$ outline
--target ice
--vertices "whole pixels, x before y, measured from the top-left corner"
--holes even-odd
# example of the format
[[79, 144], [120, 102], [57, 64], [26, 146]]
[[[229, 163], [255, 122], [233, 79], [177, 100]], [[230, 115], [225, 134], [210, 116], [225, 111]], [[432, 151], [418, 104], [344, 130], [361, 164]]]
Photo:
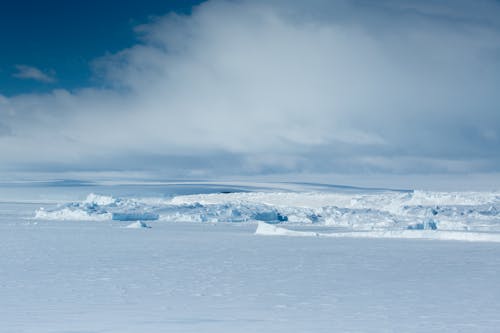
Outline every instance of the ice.
[[125, 227], [125, 228], [132, 229], [139, 229], [143, 228], [148, 229], [152, 227], [142, 221], [137, 221], [135, 222], [130, 224]]
[[[498, 231], [498, 194], [491, 192], [464, 193], [380, 191], [313, 192], [298, 189], [293, 192], [273, 189], [242, 193], [223, 193], [184, 195], [162, 188], [145, 187], [118, 188], [65, 187], [60, 194], [53, 188], [48, 202], [27, 197], [20, 201], [0, 201], [0, 332], [107, 332], [114, 333], [157, 332], [207, 332], [234, 333], [257, 332], [437, 332], [497, 332], [500, 309], [498, 278], [500, 267], [500, 240]], [[157, 214], [159, 219], [150, 223], [142, 219], [126, 222], [113, 220], [113, 213], [129, 218]]]
[[136, 212], [126, 213], [114, 212], [116, 213], [112, 213], [112, 220], [123, 221], [145, 220], [158, 220], [159, 216], [158, 214], [152, 213], [146, 213]]
[[102, 221], [109, 220], [112, 216], [112, 214], [105, 212], [98, 212], [89, 210], [77, 209], [72, 209], [69, 207], [63, 207], [59, 209], [51, 211], [47, 211], [42, 207], [36, 210], [34, 218], [42, 220], [74, 220], [97, 221]]
[[84, 201], [69, 202], [54, 208], [41, 208], [35, 212], [35, 218], [43, 220], [119, 220], [124, 221], [147, 220], [205, 222], [245, 222], [257, 220], [272, 223], [315, 224], [360, 231], [377, 230], [432, 229], [455, 231], [479, 231], [500, 232], [500, 194], [496, 192], [450, 192], [367, 190], [343, 192], [317, 192], [285, 191], [218, 193], [173, 196], [169, 198], [151, 197], [114, 197], [90, 193]]
[[437, 224], [438, 226], [438, 222], [432, 219], [428, 219], [422, 223], [418, 223], [413, 225], [409, 225], [408, 228], [410, 230], [436, 230], [438, 229]]
[[500, 243], [500, 234], [496, 233], [484, 233], [470, 232], [448, 231], [420, 230], [395, 230], [362, 232], [358, 231], [348, 232], [340, 232], [322, 233], [311, 231], [301, 231], [291, 230], [262, 222], [259, 222], [254, 234], [264, 236], [281, 236], [304, 237], [339, 238], [376, 238], [415, 239], [442, 240], [457, 241], [482, 242], [496, 242]]
[[269, 210], [271, 211], [259, 211], [254, 214], [253, 217], [255, 220], [273, 222], [271, 221], [280, 222], [284, 222], [288, 221], [288, 217], [284, 215], [283, 215], [278, 212], [274, 210]]
[[116, 203], [116, 201], [113, 197], [109, 196], [99, 195], [92, 193], [87, 196], [87, 198], [82, 202], [85, 204], [94, 205], [98, 205], [102, 206], [111, 205], [115, 203]]
[[[111, 333], [160, 332], [210, 332], [233, 333], [260, 332], [322, 332], [497, 332], [500, 307], [500, 290], [497, 285], [500, 266], [500, 243], [400, 239], [307, 237], [272, 237], [254, 236], [255, 224], [156, 222], [153, 229], [126, 229], [118, 222], [101, 223], [40, 221], [36, 225], [19, 220], [14, 224], [0, 216], [0, 295], [0, 332], [33, 332], [42, 333], [65, 332], [107, 332]], [[5, 211], [0, 204], [0, 215]]]

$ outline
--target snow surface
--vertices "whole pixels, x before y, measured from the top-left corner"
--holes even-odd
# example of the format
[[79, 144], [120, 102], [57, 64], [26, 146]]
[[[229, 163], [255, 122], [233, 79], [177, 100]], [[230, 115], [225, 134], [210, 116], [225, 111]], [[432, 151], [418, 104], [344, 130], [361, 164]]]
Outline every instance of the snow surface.
[[[420, 332], [498, 332], [500, 307], [500, 245], [497, 232], [498, 193], [478, 192], [327, 191], [323, 192], [262, 190], [240, 193], [207, 193], [206, 188], [192, 189], [204, 194], [173, 193], [169, 187], [152, 189], [145, 185], [131, 189], [120, 187], [92, 189], [79, 187], [47, 189], [51, 194], [47, 201], [37, 199], [44, 189], [37, 189], [37, 198], [30, 197], [24, 188], [25, 200], [0, 202], [0, 332], [72, 333], [81, 332], [109, 332], [113, 333], [158, 332]], [[115, 213], [132, 214], [158, 214], [158, 220], [129, 222], [112, 220]], [[436, 221], [438, 228], [432, 231], [429, 220]], [[370, 219], [397, 222], [385, 224]], [[255, 222], [255, 216], [269, 221]]]
[[255, 234], [266, 236], [285, 236], [308, 237], [344, 238], [394, 238], [417, 239], [447, 240], [464, 241], [495, 242], [500, 242], [500, 233], [484, 233], [470, 232], [448, 231], [424, 230], [395, 230], [360, 232], [340, 232], [322, 233], [310, 231], [301, 231], [291, 230], [262, 222], [258, 222], [258, 225]]
[[145, 228], [148, 229], [152, 227], [142, 221], [137, 221], [135, 222], [130, 224], [125, 227], [125, 228], [134, 229], [141, 229]]

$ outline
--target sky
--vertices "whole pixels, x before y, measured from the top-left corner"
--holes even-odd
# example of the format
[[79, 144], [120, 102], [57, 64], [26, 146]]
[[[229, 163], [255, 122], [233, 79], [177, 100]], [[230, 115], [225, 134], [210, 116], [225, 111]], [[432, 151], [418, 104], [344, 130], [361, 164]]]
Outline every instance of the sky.
[[[10, 96], [21, 93], [43, 92], [47, 93], [56, 88], [71, 89], [100, 84], [92, 80], [92, 71], [90, 63], [95, 59], [109, 53], [114, 53], [138, 43], [134, 29], [137, 24], [145, 23], [155, 16], [161, 16], [173, 11], [184, 14], [190, 13], [192, 6], [201, 3], [201, 0], [166, 0], [116, 1], [98, 1], [94, 0], [78, 1], [56, 0], [21, 0], [2, 2], [0, 13], [0, 42], [3, 46], [0, 55], [0, 92], [4, 95]], [[40, 70], [45, 76], [35, 73], [32, 68]], [[41, 85], [38, 81], [52, 83], [49, 85]], [[24, 70], [17, 66], [27, 66]], [[28, 80], [27, 75], [35, 80]], [[24, 76], [26, 80], [18, 80]], [[37, 81], [36, 77], [43, 79]]]
[[22, 1], [4, 5], [0, 13], [0, 172], [60, 173], [65, 172], [144, 172], [170, 177], [252, 176], [297, 174], [396, 175], [454, 174], [461, 176], [472, 174], [500, 175], [500, 2], [492, 0], [382, 1], [345, 0], [333, 1], [238, 0], [180, 1], [74, 2], [54, 1]]

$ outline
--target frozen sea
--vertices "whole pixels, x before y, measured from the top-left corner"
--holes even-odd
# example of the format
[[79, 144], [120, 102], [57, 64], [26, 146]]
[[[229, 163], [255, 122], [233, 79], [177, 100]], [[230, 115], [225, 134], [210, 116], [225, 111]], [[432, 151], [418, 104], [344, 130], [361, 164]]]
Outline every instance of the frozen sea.
[[326, 332], [499, 332], [500, 321], [500, 192], [439, 192], [356, 188], [311, 184], [276, 183], [272, 184], [177, 182], [121, 184], [60, 181], [60, 182], [0, 183], [0, 332], [52, 332]]

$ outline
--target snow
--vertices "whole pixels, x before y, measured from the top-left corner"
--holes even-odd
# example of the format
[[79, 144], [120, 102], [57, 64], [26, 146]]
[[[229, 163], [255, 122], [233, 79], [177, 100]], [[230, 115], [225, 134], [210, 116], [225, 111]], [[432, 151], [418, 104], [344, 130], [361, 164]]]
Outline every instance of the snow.
[[114, 204], [116, 201], [113, 197], [109, 196], [99, 195], [92, 193], [90, 193], [87, 197], [83, 202], [83, 203], [91, 205], [100, 205], [102, 206]]
[[97, 213], [85, 210], [79, 209], [72, 209], [68, 207], [64, 207], [54, 211], [47, 211], [42, 207], [36, 210], [34, 218], [42, 220], [72, 220], [95, 221], [102, 221], [109, 220], [112, 216], [112, 214], [105, 212], [101, 212]]
[[447, 240], [478, 242], [500, 242], [500, 234], [496, 233], [485, 233], [470, 232], [448, 231], [422, 230], [394, 230], [380, 231], [358, 232], [341, 232], [323, 233], [308, 231], [299, 231], [291, 230], [262, 222], [259, 221], [255, 234], [266, 236], [284, 236], [307, 237], [345, 238], [389, 238], [412, 239]]
[[[24, 187], [22, 201], [0, 201], [0, 332], [108, 332], [113, 333], [152, 332], [215, 332], [220, 333], [277, 332], [498, 332], [500, 310], [500, 289], [497, 284], [500, 271], [500, 235], [498, 231], [498, 192], [473, 192], [331, 191], [257, 189], [253, 192], [207, 194], [207, 188], [191, 188], [192, 193], [177, 193], [168, 186], [152, 187], [142, 185], [134, 188], [110, 187], [35, 188], [36, 198]], [[158, 214], [158, 220], [128, 222], [113, 220], [113, 213]], [[51, 192], [47, 201], [40, 200], [39, 193]], [[437, 223], [434, 231], [430, 221]]]
[[187, 195], [173, 195], [169, 197], [116, 197], [89, 194], [85, 200], [66, 203], [49, 210], [40, 207], [35, 213], [35, 218], [43, 220], [120, 220], [124, 221], [147, 220], [206, 222], [245, 222], [257, 220], [272, 223], [283, 223], [316, 224], [361, 231], [376, 230], [431, 229], [453, 231], [500, 232], [500, 194], [496, 192], [450, 192], [367, 190], [361, 191], [328, 192], [276, 191], [262, 192], [210, 193]]
[[112, 214], [112, 218], [113, 220], [124, 221], [145, 220], [158, 220], [159, 216], [157, 215], [159, 214], [151, 213], [131, 212], [133, 213], [114, 213]]
[[142, 228], [148, 229], [152, 227], [142, 221], [137, 221], [135, 222], [130, 224], [125, 227], [125, 228], [132, 229], [144, 229]]

